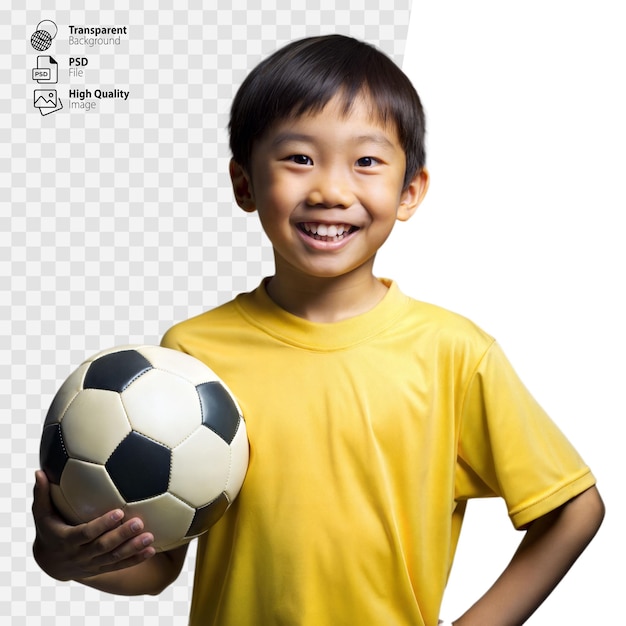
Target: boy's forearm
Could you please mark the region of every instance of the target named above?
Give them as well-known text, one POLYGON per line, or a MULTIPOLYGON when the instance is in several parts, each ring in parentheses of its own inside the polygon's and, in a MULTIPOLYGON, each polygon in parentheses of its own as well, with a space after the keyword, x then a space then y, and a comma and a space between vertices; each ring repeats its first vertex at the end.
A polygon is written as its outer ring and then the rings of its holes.
POLYGON ((529 528, 513 558, 503 573, 485 595, 462 616, 454 622, 454 626, 517 626, 523 624, 553 590, 588 544, 598 530, 604 515, 604 506, 596 489, 592 487, 558 509, 534 522, 529 528))
POLYGON ((158 553, 144 562, 129 568, 78 580, 78 582, 102 591, 118 595, 155 595, 159 593, 175 580, 178 576, 182 567, 186 551, 186 547, 168 552, 158 553))

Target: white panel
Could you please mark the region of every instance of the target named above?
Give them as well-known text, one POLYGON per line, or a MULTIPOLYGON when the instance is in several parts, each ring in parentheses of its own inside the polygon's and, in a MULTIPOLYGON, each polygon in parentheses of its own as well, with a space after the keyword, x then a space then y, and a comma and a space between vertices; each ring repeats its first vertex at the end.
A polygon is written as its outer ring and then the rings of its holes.
MULTIPOLYGON (((70 459, 64 469, 60 483, 60 487, 67 502, 80 521, 86 522, 117 508, 122 508, 125 502, 115 487, 104 466, 77 460, 70 459)), ((59 502, 57 506, 62 506, 63 502, 59 502)))
POLYGON ((75 399, 66 412, 61 426, 64 443, 70 456, 76 458, 104 464, 118 445, 131 431, 120 397, 117 392, 95 389, 84 389, 75 399))
POLYGON ((205 505, 213 500, 225 490, 231 469, 231 453, 230 446, 211 430, 205 427, 200 427, 185 441, 172 452, 170 491, 182 499, 196 507, 205 505))
POLYGON ((189 381, 194 385, 219 380, 217 376, 209 367, 199 360, 187 354, 180 351, 157 346, 142 346, 137 350, 142 354, 150 361, 155 368, 178 375, 189 381))
POLYGON ((126 520, 138 515, 144 523, 144 530, 153 534, 155 539, 153 546, 157 549, 161 549, 181 540, 185 535, 194 517, 194 510, 170 494, 163 494, 155 498, 127 505, 125 512, 126 520))
POLYGON ((122 401, 129 419, 134 429, 152 439, 170 447, 175 447, 195 430, 201 422, 201 410, 199 398, 194 386, 184 379, 162 371, 153 369, 138 378, 121 394, 122 401))

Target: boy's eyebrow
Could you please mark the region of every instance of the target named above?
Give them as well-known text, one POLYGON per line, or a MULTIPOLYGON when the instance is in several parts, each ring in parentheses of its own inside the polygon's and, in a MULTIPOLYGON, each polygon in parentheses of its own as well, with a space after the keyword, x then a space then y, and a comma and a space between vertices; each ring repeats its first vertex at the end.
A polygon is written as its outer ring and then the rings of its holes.
POLYGON ((281 132, 275 135, 271 142, 271 147, 279 147, 281 144, 289 142, 311 142, 315 139, 312 135, 308 135, 300 133, 296 133, 285 131, 286 132, 281 132))
MULTIPOLYGON (((278 133, 272 140, 271 147, 279 147, 281 144, 289 142, 298 142, 298 141, 311 143, 315 141, 315 136, 306 134, 286 131, 278 133)), ((371 143, 379 145, 383 147, 394 147, 392 141, 383 133, 366 133, 355 137, 352 141, 355 145, 359 145, 367 143, 371 143)))
POLYGON ((389 147, 393 148, 394 146, 393 142, 383 133, 373 133, 361 135, 355 138, 355 143, 357 144, 372 143, 377 144, 383 147, 389 147))

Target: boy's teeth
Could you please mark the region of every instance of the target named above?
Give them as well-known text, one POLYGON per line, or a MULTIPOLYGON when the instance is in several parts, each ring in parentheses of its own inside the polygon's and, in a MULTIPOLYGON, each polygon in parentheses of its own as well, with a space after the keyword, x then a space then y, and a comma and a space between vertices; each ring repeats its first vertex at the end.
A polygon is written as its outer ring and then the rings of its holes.
POLYGON ((304 229, 308 232, 321 237, 329 237, 334 238, 342 235, 350 229, 350 226, 345 224, 332 224, 330 225, 318 223, 304 223, 304 229))

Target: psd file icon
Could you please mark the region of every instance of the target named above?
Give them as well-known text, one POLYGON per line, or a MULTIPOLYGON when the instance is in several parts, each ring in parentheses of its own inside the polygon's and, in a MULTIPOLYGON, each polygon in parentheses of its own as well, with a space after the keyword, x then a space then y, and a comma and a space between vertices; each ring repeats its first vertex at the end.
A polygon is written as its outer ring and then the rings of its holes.
POLYGON ((37 56, 37 67, 32 69, 32 79, 41 84, 53 84, 58 82, 58 65, 56 61, 52 56, 44 55, 37 56))
POLYGON ((60 98, 58 98, 56 89, 38 89, 34 91, 34 107, 38 109, 43 117, 47 115, 63 108, 60 98))

